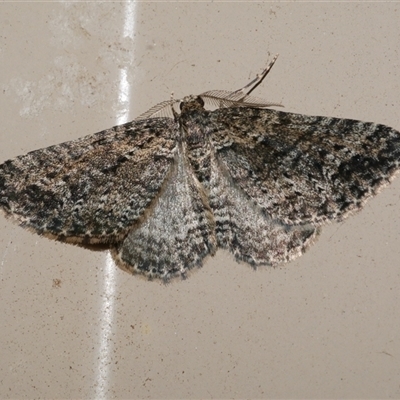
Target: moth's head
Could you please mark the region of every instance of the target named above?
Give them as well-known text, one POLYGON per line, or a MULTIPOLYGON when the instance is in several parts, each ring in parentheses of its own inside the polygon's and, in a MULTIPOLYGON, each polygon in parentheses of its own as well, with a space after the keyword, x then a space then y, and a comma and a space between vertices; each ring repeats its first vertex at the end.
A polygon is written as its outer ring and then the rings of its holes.
POLYGON ((204 110, 204 103, 203 99, 199 96, 190 95, 183 98, 180 103, 180 109, 182 113, 190 111, 200 110, 204 110))

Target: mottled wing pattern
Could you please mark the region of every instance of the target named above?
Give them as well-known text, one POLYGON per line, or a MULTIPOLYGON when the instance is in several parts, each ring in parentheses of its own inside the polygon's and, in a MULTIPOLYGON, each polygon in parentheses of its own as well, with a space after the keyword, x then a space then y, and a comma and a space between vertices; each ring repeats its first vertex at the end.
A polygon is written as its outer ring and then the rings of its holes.
POLYGON ((117 264, 127 271, 166 281, 175 276, 185 277, 191 268, 202 265, 206 256, 215 253, 217 247, 227 248, 239 260, 254 266, 262 264, 275 265, 296 258, 314 241, 320 225, 331 220, 340 220, 359 208, 385 184, 389 182, 399 168, 400 152, 400 133, 387 126, 354 120, 309 116, 264 109, 272 104, 250 95, 263 80, 275 62, 276 56, 260 75, 243 88, 233 92, 210 91, 198 96, 188 96, 179 101, 172 99, 154 106, 136 120, 80 139, 28 153, 0 165, 0 207, 23 226, 51 238, 84 245, 107 244, 117 264), (205 111, 205 100, 220 108, 214 111, 205 111), (180 101, 180 115, 172 107, 180 101))
POLYGON ((218 154, 214 154, 211 163, 210 204, 214 214, 216 235, 218 246, 230 250, 238 261, 244 261, 253 266, 262 265, 274 265, 291 260, 302 254, 308 246, 312 244, 317 234, 317 230, 312 224, 304 224, 292 226, 272 218, 249 196, 244 191, 232 178, 232 172, 226 166, 218 154))
POLYGON ((98 243, 114 243, 125 237, 135 221, 142 217, 146 209, 150 206, 169 174, 175 157, 176 141, 176 123, 168 117, 150 120, 135 121, 69 142, 34 151, 6 162, 0 166, 0 207, 23 226, 49 237, 70 242, 87 244, 98 243))
POLYGON ((400 133, 388 126, 353 120, 301 115, 266 109, 246 108, 219 109, 211 113, 208 133, 214 146, 217 150, 217 159, 229 173, 231 180, 236 187, 240 189, 271 218, 290 225, 311 223, 319 225, 330 220, 339 220, 361 207, 368 198, 376 193, 381 186, 389 182, 399 167, 400 153, 400 133))
POLYGON ((196 266, 201 266, 204 258, 209 254, 214 255, 216 248, 214 219, 208 205, 208 200, 203 188, 198 182, 189 166, 181 144, 178 150, 174 167, 167 185, 163 189, 148 216, 139 226, 134 227, 124 240, 114 248, 113 253, 114 258, 121 267, 133 273, 142 273, 149 278, 158 277, 166 281, 175 276, 186 277, 187 271, 196 266))

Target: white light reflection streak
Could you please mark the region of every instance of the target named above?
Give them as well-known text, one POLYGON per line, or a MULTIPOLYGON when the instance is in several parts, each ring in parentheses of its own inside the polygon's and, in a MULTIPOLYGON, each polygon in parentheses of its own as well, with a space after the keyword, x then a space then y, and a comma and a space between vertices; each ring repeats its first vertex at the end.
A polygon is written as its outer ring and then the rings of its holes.
MULTIPOLYGON (((103 290, 103 300, 100 306, 101 312, 101 319, 99 336, 100 340, 100 344, 98 354, 98 370, 95 387, 95 399, 110 398, 108 391, 110 383, 110 367, 112 364, 113 340, 113 328, 114 322, 116 279, 115 277, 116 267, 109 253, 108 252, 105 261, 105 268, 103 290)), ((118 100, 120 111, 116 120, 117 125, 127 122, 130 108, 130 96, 131 88, 127 78, 128 74, 127 67, 120 69, 118 100)), ((136 1, 129 1, 125 3, 124 16, 124 24, 123 37, 129 37, 134 40, 136 1)))

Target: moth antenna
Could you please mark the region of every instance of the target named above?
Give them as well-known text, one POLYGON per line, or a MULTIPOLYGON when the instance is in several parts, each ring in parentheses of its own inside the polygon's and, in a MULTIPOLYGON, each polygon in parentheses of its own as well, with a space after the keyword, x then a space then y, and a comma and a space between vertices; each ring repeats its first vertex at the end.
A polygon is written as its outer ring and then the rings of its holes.
POLYGON ((237 90, 232 93, 235 95, 241 93, 243 94, 242 98, 244 98, 250 94, 252 92, 260 85, 267 75, 276 61, 279 55, 280 54, 276 54, 274 58, 272 60, 262 72, 261 74, 257 74, 256 78, 242 88, 237 90), (249 87, 251 89, 250 90, 246 92, 246 91, 249 87))

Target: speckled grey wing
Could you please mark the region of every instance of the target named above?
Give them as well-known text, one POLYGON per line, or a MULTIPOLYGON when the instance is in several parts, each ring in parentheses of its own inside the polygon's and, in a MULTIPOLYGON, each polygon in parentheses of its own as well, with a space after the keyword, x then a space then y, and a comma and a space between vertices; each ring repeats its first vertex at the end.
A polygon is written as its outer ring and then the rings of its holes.
POLYGON ((400 133, 389 127, 377 124, 346 119, 302 115, 266 109, 243 108, 220 109, 211 113, 208 133, 216 150, 218 161, 228 172, 233 184, 240 189, 271 218, 289 225, 310 223, 319 225, 330 220, 342 219, 352 212, 362 207, 365 201, 377 192, 381 186, 389 182, 399 168, 400 150, 400 133))
POLYGON ((319 231, 311 224, 303 224, 292 226, 272 218, 253 201, 232 178, 231 174, 218 154, 214 152, 211 163, 210 204, 215 220, 215 229, 217 242, 219 247, 228 249, 238 261, 244 261, 255 267, 259 265, 270 265, 275 266, 281 263, 287 262, 301 255, 314 241, 319 231))
POLYGON ((0 165, 0 207, 23 226, 51 238, 69 242, 88 244, 97 243, 114 243, 125 237, 135 221, 141 217, 157 195, 168 175, 175 156, 176 140, 176 123, 168 118, 159 118, 132 122, 72 141, 34 151, 6 162, 0 165))
POLYGON ((132 273, 140 273, 149 278, 160 278, 166 281, 175 276, 186 277, 190 269, 201 266, 204 258, 208 255, 213 255, 216 249, 215 228, 215 222, 209 206, 207 196, 202 185, 198 182, 189 164, 184 150, 185 144, 179 144, 174 164, 167 183, 164 187, 147 217, 133 228, 122 242, 115 246, 112 252, 114 258, 119 266, 132 273))

